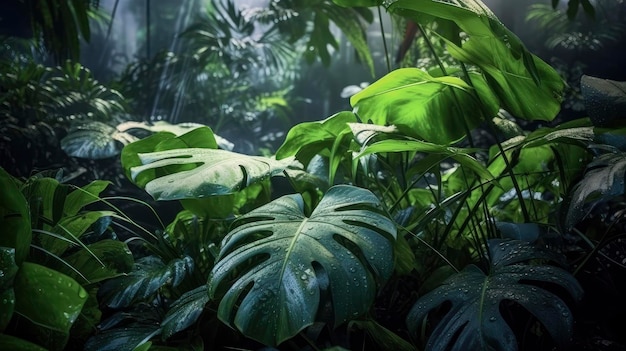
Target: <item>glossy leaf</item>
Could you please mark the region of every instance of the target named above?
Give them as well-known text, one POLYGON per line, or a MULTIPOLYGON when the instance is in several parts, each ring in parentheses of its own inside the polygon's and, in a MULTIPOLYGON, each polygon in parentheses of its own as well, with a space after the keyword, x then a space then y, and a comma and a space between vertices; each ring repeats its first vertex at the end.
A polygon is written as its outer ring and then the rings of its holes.
POLYGON ((574 277, 566 271, 558 267, 545 265, 532 265, 521 263, 533 259, 541 259, 554 260, 556 254, 547 250, 536 250, 526 242, 514 240, 491 240, 488 245, 491 258, 490 273, 486 274, 476 266, 470 265, 460 272, 447 279, 444 284, 420 298, 410 311, 407 317, 408 328, 415 334, 419 333, 421 323, 430 312, 448 301, 452 305, 435 327, 428 339, 426 350, 517 350, 517 343, 514 333, 501 314, 502 302, 509 301, 522 306, 542 323, 558 347, 565 348, 571 339, 573 330, 573 320, 571 312, 561 298, 544 288, 542 283, 554 284, 564 289, 577 301, 582 297, 582 289, 574 277))
POLYGON ((5 328, 8 324, 13 314, 15 305, 15 295, 13 287, 13 281, 18 269, 18 267, 15 262, 15 248, 0 247, 0 333, 4 331, 5 328))
POLYGON ((407 10, 426 14, 455 22, 469 38, 459 47, 452 41, 447 40, 447 48, 452 56, 462 61, 478 66, 486 76, 491 88, 501 101, 502 107, 516 116, 530 120, 552 120, 559 111, 564 83, 558 73, 550 66, 527 50, 517 36, 506 28, 480 0, 455 0, 451 1, 429 0, 396 0, 387 8, 391 12, 401 11, 407 15, 407 10))
POLYGON ((217 150, 197 148, 188 148, 142 154, 138 155, 143 165, 131 168, 131 178, 136 179, 142 172, 161 169, 170 166, 184 167, 192 165, 193 169, 173 169, 172 173, 153 179, 146 184, 145 190, 158 200, 168 200, 203 197, 217 195, 224 195, 236 192, 252 184, 280 173, 292 162, 292 157, 279 161, 266 157, 245 155, 223 150, 217 150))
POLYGON ((158 325, 147 325, 135 323, 125 327, 106 330, 90 338, 85 344, 84 351, 131 351, 147 342, 159 333, 160 329, 158 325))
POLYGON ((196 322, 209 300, 208 289, 208 285, 203 285, 195 289, 186 292, 177 300, 171 305, 169 310, 161 323, 162 333, 164 339, 168 338, 174 334, 187 328, 194 324, 196 322))
POLYGON ((409 151, 416 152, 433 153, 441 155, 446 155, 468 169, 472 170, 484 180, 492 181, 496 180, 490 171, 469 154, 472 150, 446 146, 415 140, 398 140, 390 139, 377 142, 362 149, 357 156, 358 157, 374 153, 399 152, 404 152, 409 151))
POLYGON ((308 122, 301 123, 295 126, 290 129, 284 142, 276 153, 276 158, 281 159, 294 156, 306 165, 312 159, 314 155, 321 153, 324 149, 331 150, 336 140, 340 139, 344 134, 351 132, 347 124, 358 122, 357 118, 353 113, 344 111, 333 115, 322 121, 308 122))
POLYGON ((218 316, 222 321, 252 338, 269 345, 279 344, 313 323, 320 308, 329 302, 332 306, 332 320, 338 325, 367 311, 375 296, 377 286, 389 278, 393 270, 393 240, 396 235, 395 225, 382 211, 378 199, 368 190, 340 184, 329 190, 309 217, 305 217, 303 200, 299 194, 284 196, 243 216, 234 222, 231 232, 224 239, 218 259, 209 279, 210 297, 219 300, 218 316))
POLYGON ((594 125, 602 127, 609 126, 619 123, 623 124, 623 119, 626 118, 626 82, 621 82, 584 75, 581 79, 580 87, 583 97, 586 110, 594 125))
POLYGON ((63 217, 54 227, 50 229, 50 232, 57 235, 52 235, 40 234, 39 240, 42 247, 48 251, 56 255, 61 255, 72 245, 79 246, 78 239, 99 220, 102 218, 115 216, 115 213, 111 211, 91 211, 73 216, 63 217), (58 236, 66 238, 66 240, 61 239, 56 236, 58 236), (75 243, 71 244, 68 240, 75 243))
POLYGON ((465 136, 464 124, 471 130, 481 122, 480 106, 472 94, 472 88, 459 78, 453 77, 433 77, 420 69, 412 68, 404 68, 393 71, 351 97, 350 102, 356 114, 364 121, 369 121, 379 125, 394 125, 408 135, 427 141, 440 144, 450 144, 465 136))
POLYGON ((178 286, 186 276, 194 267, 192 259, 188 257, 172 260, 166 264, 160 259, 154 256, 147 256, 136 261, 135 270, 126 275, 109 280, 104 283, 99 292, 99 296, 101 301, 111 308, 118 308, 127 307, 136 302, 150 297, 165 285, 178 286))
POLYGON ((63 257, 63 260, 82 275, 81 277, 75 271, 60 265, 55 268, 80 282, 83 276, 92 284, 106 279, 115 277, 123 273, 129 272, 133 269, 134 261, 132 254, 125 243, 117 240, 101 240, 69 255, 63 257))
POLYGON ((31 321, 30 332, 38 343, 47 343, 46 338, 51 334, 55 334, 60 339, 52 338, 50 348, 57 348, 66 342, 72 325, 80 313, 88 295, 84 288, 73 279, 56 271, 40 265, 28 262, 23 262, 15 278, 14 287, 16 297, 15 304, 15 312, 31 321))
POLYGON ((626 153, 603 154, 587 165, 586 171, 582 179, 573 187, 568 204, 567 214, 565 220, 566 228, 570 229, 584 217, 586 213, 587 205, 593 205, 607 201, 615 197, 624 195, 626 190, 624 185, 626 176, 626 153))
POLYGON ((0 200, 0 246, 7 247, 15 249, 15 260, 18 265, 24 261, 28 254, 32 237, 29 205, 19 189, 15 179, 8 173, 4 169, 0 168, 0 200))
POLYGON ((109 181, 96 180, 80 188, 74 190, 66 197, 64 205, 64 214, 67 216, 72 216, 76 214, 87 205, 100 201, 99 195, 111 184, 109 181))

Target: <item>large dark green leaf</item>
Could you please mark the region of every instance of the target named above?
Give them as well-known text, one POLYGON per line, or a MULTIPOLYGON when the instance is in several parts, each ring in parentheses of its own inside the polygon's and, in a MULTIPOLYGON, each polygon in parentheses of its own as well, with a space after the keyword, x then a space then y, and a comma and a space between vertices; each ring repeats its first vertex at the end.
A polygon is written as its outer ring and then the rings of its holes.
POLYGON ((314 322, 319 311, 329 304, 334 325, 340 324, 365 312, 373 301, 377 286, 387 279, 393 271, 393 240, 396 235, 395 225, 383 212, 377 198, 367 190, 345 185, 332 187, 309 217, 305 217, 303 200, 299 194, 284 196, 243 216, 234 223, 232 230, 224 239, 219 257, 209 280, 210 296, 220 300, 218 315, 221 320, 252 338, 267 344, 276 345, 289 338, 314 322))
POLYGON ((0 246, 15 248, 15 260, 17 264, 21 264, 28 254, 32 237, 30 216, 28 203, 20 191, 13 177, 7 173, 4 169, 0 168, 0 200, 0 246))
POLYGON ((609 200, 617 196, 624 195, 626 190, 624 185, 626 176, 626 153, 613 153, 599 156, 587 165, 587 169, 583 178, 573 187, 568 204, 567 214, 565 220, 566 228, 570 229, 585 216, 588 205, 592 206, 609 200))
POLYGON ((84 349, 87 351, 132 351, 148 342, 153 337, 157 335, 160 331, 158 324, 150 325, 139 324, 135 323, 125 327, 106 330, 90 338, 86 343, 84 349))
POLYGON ((158 200, 170 200, 231 194, 257 182, 280 173, 294 160, 290 158, 278 161, 272 158, 240 154, 224 150, 218 150, 199 148, 187 148, 142 154, 138 154, 143 165, 131 168, 132 179, 136 179, 141 173, 170 166, 191 166, 195 168, 177 170, 169 174, 153 179, 146 184, 145 190, 158 200))
POLYGON ((395 125, 408 135, 439 144, 448 144, 458 140, 466 134, 465 124, 470 130, 481 122, 481 107, 472 94, 472 88, 459 78, 453 77, 433 77, 420 69, 412 68, 403 68, 392 72, 351 97, 350 101, 357 115, 364 121, 370 121, 379 125, 395 125))
POLYGON ((178 286, 189 272, 194 268, 193 260, 189 257, 172 260, 166 264, 160 259, 154 256, 147 256, 136 261, 135 270, 125 276, 114 278, 105 282, 99 292, 100 299, 108 306, 112 308, 119 308, 126 307, 137 301, 145 299, 153 295, 157 290, 166 285, 178 286))
POLYGON ((18 269, 18 267, 15 262, 15 248, 0 247, 0 333, 3 332, 10 320, 13 314, 15 305, 15 295, 13 287, 13 281, 18 269))
POLYGON ((71 278, 63 274, 43 266, 25 261, 21 266, 15 278, 14 287, 16 297, 15 304, 15 312, 24 317, 31 323, 29 327, 34 341, 53 349, 62 349, 68 339, 70 328, 80 313, 88 295, 81 285, 71 278))
POLYGON ((208 289, 208 285, 203 285, 185 293, 177 300, 173 303, 161 324, 163 338, 166 339, 174 334, 191 326, 199 317, 203 311, 204 307, 209 300, 208 289))
POLYGON ((488 82, 493 91, 499 98, 503 107, 514 115, 528 120, 552 120, 559 111, 564 83, 556 71, 543 61, 530 53, 516 35, 507 29, 480 0, 454 0, 450 1, 434 0, 396 0, 388 8, 390 12, 401 11, 406 15, 408 10, 430 15, 455 22, 469 38, 459 47, 451 41, 447 41, 449 51, 452 56, 462 61, 478 66, 486 76, 488 82))
POLYGON ((580 87, 583 97, 586 110, 594 125, 599 126, 610 126, 626 118, 626 82, 621 82, 582 75, 580 87))
POLYGON ((504 300, 520 305, 536 317, 544 326, 558 346, 565 348, 572 336, 573 320, 571 312, 561 298, 544 288, 542 283, 554 284, 562 288, 578 301, 582 296, 582 289, 574 277, 566 271, 555 266, 522 264, 530 259, 559 260, 553 252, 546 250, 537 250, 524 241, 498 239, 489 241, 491 264, 488 275, 474 265, 470 265, 462 271, 446 280, 444 284, 420 298, 410 311, 407 317, 408 328, 415 334, 419 333, 421 323, 429 313, 444 303, 449 302, 451 306, 434 329, 429 337, 426 350, 517 350, 517 343, 514 333, 501 314, 501 310, 504 300))

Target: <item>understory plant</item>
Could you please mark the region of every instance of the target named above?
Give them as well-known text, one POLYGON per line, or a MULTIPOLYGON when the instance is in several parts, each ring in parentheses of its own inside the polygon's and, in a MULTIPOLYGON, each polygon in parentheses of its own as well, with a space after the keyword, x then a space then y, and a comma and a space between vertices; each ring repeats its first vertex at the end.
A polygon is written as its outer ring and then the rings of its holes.
MULTIPOLYGON (((342 1, 337 1, 340 6, 383 6, 390 13, 413 20, 428 40, 441 42, 457 65, 442 64, 427 69, 405 68, 392 71, 349 99, 354 110, 339 112, 323 120, 295 125, 273 157, 249 156, 218 148, 210 128, 199 128, 179 136, 163 131, 124 147, 121 160, 129 178, 158 200, 179 200, 185 209, 179 216, 196 224, 196 234, 206 239, 194 257, 206 263, 200 275, 208 280, 187 292, 165 290, 143 295, 145 302, 162 301, 161 324, 153 324, 153 331, 127 345, 129 349, 155 343, 171 343, 184 335, 205 348, 242 345, 277 346, 282 349, 377 348, 447 350, 507 350, 540 346, 566 349, 572 342, 574 323, 573 310, 584 294, 564 253, 576 222, 581 220, 595 193, 607 194, 607 188, 592 189, 588 177, 610 177, 593 166, 600 161, 611 175, 623 177, 621 165, 612 161, 616 149, 609 148, 622 129, 602 128, 590 118, 525 132, 515 121, 550 122, 559 112, 564 81, 549 65, 534 55, 479 1, 342 1), (399 316, 406 324, 377 321, 396 306, 384 294, 401 294, 397 287, 405 281, 416 284, 399 316), (221 323, 234 330, 226 340, 204 334, 201 328, 221 323), (287 181, 294 194, 272 194, 278 183, 287 181), (474 140, 478 130, 493 136, 491 140, 474 140), (182 315, 193 306, 197 313, 182 315), (366 346, 367 337, 378 346, 366 346)), ((198 239, 178 220, 164 232, 168 242, 178 245, 198 239)), ((120 283, 119 291, 148 291, 120 283)), ((611 195, 623 194, 623 189, 611 187, 611 195)))
POLYGON ((339 112, 322 120, 298 124, 291 129, 273 157, 241 154, 220 145, 210 126, 197 126, 181 134, 169 127, 125 146, 120 157, 126 177, 159 201, 178 201, 183 208, 172 222, 155 233, 141 233, 128 237, 134 256, 133 268, 104 281, 89 294, 102 313, 98 329, 85 344, 86 350, 148 350, 251 349, 320 350, 325 349, 470 350, 567 349, 573 345, 579 308, 589 288, 579 280, 597 262, 621 266, 616 254, 623 209, 624 185, 624 83, 584 76, 581 85, 589 118, 550 125, 559 111, 565 84, 555 70, 528 50, 480 0, 400 0, 385 2, 374 0, 335 0, 336 5, 351 7, 376 7, 415 22, 428 47, 444 46, 448 56, 443 61, 435 51, 433 67, 396 69, 349 98, 353 110, 339 112), (602 224, 596 232, 580 230, 597 216, 602 224), (523 121, 547 125, 525 131, 518 122, 523 121), (598 210, 608 206, 614 210, 610 217, 598 210))

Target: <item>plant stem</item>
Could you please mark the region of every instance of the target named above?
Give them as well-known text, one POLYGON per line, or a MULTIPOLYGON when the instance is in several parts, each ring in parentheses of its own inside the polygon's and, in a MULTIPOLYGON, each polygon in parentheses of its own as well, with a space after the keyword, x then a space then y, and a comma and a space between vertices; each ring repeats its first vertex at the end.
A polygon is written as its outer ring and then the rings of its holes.
POLYGON ((389 54, 387 46, 385 33, 383 24, 381 6, 378 6, 377 9, 378 9, 378 13, 380 29, 382 37, 385 55, 385 57, 387 68, 388 73, 391 72, 391 66, 389 58, 389 54))

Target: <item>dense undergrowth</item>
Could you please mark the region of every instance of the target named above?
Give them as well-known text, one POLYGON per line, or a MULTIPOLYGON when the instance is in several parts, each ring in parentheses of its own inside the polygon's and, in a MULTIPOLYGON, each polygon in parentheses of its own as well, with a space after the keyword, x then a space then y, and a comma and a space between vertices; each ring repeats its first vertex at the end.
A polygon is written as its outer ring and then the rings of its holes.
MULTIPOLYGON (((626 246, 624 208, 626 83, 583 75, 576 87, 587 117, 569 118, 561 112, 565 92, 573 91, 554 68, 535 55, 479 0, 434 1, 430 0, 337 0, 301 4, 283 0, 246 17, 230 3, 215 6, 213 14, 184 31, 194 55, 159 53, 149 62, 135 62, 110 88, 98 83, 83 66, 68 62, 56 68, 45 68, 19 56, 5 59, 23 61, 21 66, 3 65, 1 73, 3 166, 0 171, 0 349, 14 350, 154 350, 253 349, 308 350, 619 350, 626 342, 618 327, 626 312, 624 279, 626 246), (218 134, 229 125, 248 128, 258 136, 264 125, 289 112, 289 86, 298 78, 287 67, 299 56, 332 60, 326 45, 335 43, 327 23, 335 22, 346 35, 369 72, 375 67, 359 22, 373 19, 369 7, 381 9, 418 29, 422 66, 394 69, 350 97, 351 110, 291 127, 278 148, 258 142, 248 154, 218 134), (157 93, 198 113, 198 123, 130 120, 123 111, 150 115, 149 97, 157 93), (83 170, 69 176, 60 171, 34 172, 38 157, 21 162, 14 152, 25 145, 43 154, 51 168, 65 153, 77 157, 61 167, 83 170), (254 21, 273 23, 267 19, 283 19, 256 43, 241 38, 254 32, 254 21), (158 92, 162 69, 173 71, 166 91, 158 92), (298 12, 315 26, 291 22, 298 12), (291 33, 289 43, 271 36, 291 33), (308 52, 290 51, 305 42, 308 52), (278 78, 272 69, 290 73, 278 78), (176 85, 191 80, 197 85, 176 85), (175 93, 187 88, 184 98, 175 93)), ((571 0, 565 16, 575 17, 580 2, 571 0)), ((589 1, 580 1, 586 13, 595 13, 589 1)))

